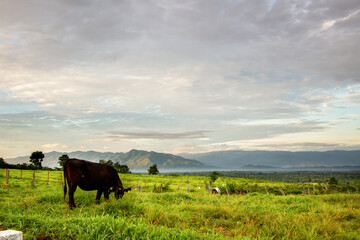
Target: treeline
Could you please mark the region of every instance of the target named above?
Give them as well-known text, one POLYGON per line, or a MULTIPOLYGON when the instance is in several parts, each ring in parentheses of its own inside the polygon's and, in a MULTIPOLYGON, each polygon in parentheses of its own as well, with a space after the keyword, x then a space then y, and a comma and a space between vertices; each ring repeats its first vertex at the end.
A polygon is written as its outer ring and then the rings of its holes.
POLYGON ((117 162, 115 163, 111 161, 113 160, 100 160, 99 163, 102 164, 108 165, 113 167, 118 173, 131 173, 131 172, 128 166, 126 165, 122 165, 117 162))
MULTIPOLYGON (((55 167, 55 169, 54 169, 47 167, 43 167, 42 164, 43 160, 46 156, 40 151, 35 151, 37 152, 33 152, 29 158, 29 164, 25 163, 19 164, 10 164, 6 163, 4 159, 0 157, 0 168, 16 169, 31 170, 62 170, 64 162, 69 159, 69 156, 65 154, 61 155, 58 159, 58 161, 59 167, 55 167)), ((99 163, 111 166, 119 173, 132 173, 127 165, 123 165, 117 162, 114 163, 112 160, 100 160, 99 163)), ((159 174, 159 171, 156 164, 150 166, 148 170, 149 175, 155 175, 159 174)))
POLYGON ((43 169, 44 170, 55 170, 48 167, 40 167, 35 165, 31 163, 29 164, 25 163, 19 164, 10 164, 6 163, 6 161, 2 158, 0 158, 0 168, 16 169, 31 170, 43 169))
MULTIPOLYGON (((55 169, 54 169, 47 167, 43 167, 42 164, 43 160, 46 156, 40 151, 36 151, 31 154, 29 158, 30 163, 12 164, 7 163, 4 159, 0 157, 0 168, 16 169, 31 170, 62 170, 63 165, 65 161, 69 159, 69 156, 65 154, 59 157, 58 159, 58 163, 60 167, 55 167, 55 169)), ((122 173, 131 173, 129 167, 126 165, 122 165, 116 162, 115 164, 112 160, 100 160, 99 163, 102 164, 108 165, 114 167, 117 172, 122 173)))
POLYGON ((360 172, 337 172, 325 171, 327 172, 319 171, 293 171, 295 172, 289 171, 291 172, 222 172, 223 175, 242 178, 253 178, 265 180, 285 182, 292 183, 328 183, 332 177, 336 178, 339 184, 360 184, 360 172))
POLYGON ((43 160, 45 157, 45 155, 40 151, 35 151, 30 155, 29 160, 30 163, 29 164, 25 163, 19 164, 7 164, 3 158, 0 158, 0 168, 18 169, 22 169, 26 170, 27 169, 34 170, 38 169, 47 170, 54 170, 52 169, 47 167, 43 167, 42 164, 43 160))

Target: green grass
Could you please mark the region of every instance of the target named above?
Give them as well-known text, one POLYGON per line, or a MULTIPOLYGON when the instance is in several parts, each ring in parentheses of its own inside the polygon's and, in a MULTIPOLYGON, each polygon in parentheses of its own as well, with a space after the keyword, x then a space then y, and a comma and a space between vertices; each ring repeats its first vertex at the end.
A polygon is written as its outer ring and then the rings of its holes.
POLYGON ((214 183, 220 187, 227 187, 221 185, 232 183, 252 190, 246 195, 211 195, 205 189, 205 177, 193 176, 178 176, 120 175, 121 180, 125 179, 125 186, 128 187, 130 177, 132 186, 136 187, 137 181, 143 187, 146 178, 146 191, 132 191, 119 200, 115 200, 113 193, 107 203, 102 198, 99 204, 95 202, 96 191, 87 192, 77 189, 75 193, 75 202, 78 207, 71 211, 63 201, 63 189, 60 181, 62 172, 51 171, 48 183, 48 171, 36 171, 36 188, 30 185, 32 178, 32 171, 24 171, 20 180, 20 170, 10 170, 10 183, 7 187, 1 184, 6 181, 4 169, 0 169, 0 229, 16 229, 24 232, 25 239, 169 239, 228 239, 232 238, 247 239, 360 239, 360 195, 343 193, 323 194, 312 190, 312 195, 301 196, 302 185, 251 179, 220 178, 214 183), (170 189, 162 193, 152 192, 161 184, 167 184, 170 189), (288 194, 282 197, 276 190, 280 187, 288 194), (301 189, 299 194, 288 195, 294 189, 301 189), (263 189, 266 184, 270 192, 269 196, 263 189), (186 192, 188 184, 190 192, 186 192))

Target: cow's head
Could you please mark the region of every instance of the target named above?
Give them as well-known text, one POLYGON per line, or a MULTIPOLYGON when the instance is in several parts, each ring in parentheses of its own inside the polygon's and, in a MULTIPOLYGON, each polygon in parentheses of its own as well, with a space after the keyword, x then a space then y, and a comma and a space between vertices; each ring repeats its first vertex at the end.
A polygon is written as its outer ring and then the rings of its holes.
POLYGON ((115 191, 115 195, 116 199, 119 199, 119 197, 122 198, 125 192, 129 192, 131 191, 131 187, 129 188, 127 188, 119 187, 118 191, 115 191))

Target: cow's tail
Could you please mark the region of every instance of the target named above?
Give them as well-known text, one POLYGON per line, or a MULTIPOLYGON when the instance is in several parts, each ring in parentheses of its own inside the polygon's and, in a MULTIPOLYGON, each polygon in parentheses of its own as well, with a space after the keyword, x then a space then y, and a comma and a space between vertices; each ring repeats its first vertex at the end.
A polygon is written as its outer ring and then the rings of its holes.
POLYGON ((64 177, 64 193, 63 200, 65 203, 66 199, 67 189, 67 183, 66 185, 67 179, 67 170, 65 162, 63 165, 64 177))

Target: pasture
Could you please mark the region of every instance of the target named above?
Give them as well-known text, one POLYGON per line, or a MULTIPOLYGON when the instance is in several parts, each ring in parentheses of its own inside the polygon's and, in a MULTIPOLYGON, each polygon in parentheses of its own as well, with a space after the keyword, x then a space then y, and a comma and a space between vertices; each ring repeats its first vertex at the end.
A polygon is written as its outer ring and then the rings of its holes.
POLYGON ((10 169, 9 185, 3 185, 6 180, 5 169, 0 169, 0 229, 13 229, 23 231, 25 239, 360 239, 360 195, 351 189, 340 193, 319 184, 302 184, 275 182, 254 179, 232 178, 219 178, 214 184, 222 189, 241 188, 242 192, 249 191, 247 195, 217 195, 209 193, 204 186, 208 178, 200 176, 162 175, 153 176, 136 174, 121 174, 120 178, 127 188, 131 183, 133 190, 117 201, 112 193, 107 203, 102 197, 99 203, 95 202, 96 191, 85 192, 78 188, 75 193, 75 202, 78 207, 71 211, 63 201, 63 191, 60 171, 50 171, 48 180, 48 171, 36 171, 35 188, 31 184, 33 171, 24 170, 20 179, 20 170, 10 169), (134 189, 141 185, 141 192, 134 189), (161 183, 163 188, 158 188, 161 183))

